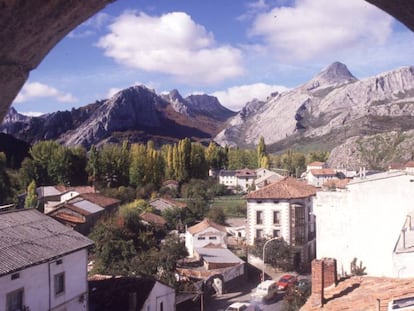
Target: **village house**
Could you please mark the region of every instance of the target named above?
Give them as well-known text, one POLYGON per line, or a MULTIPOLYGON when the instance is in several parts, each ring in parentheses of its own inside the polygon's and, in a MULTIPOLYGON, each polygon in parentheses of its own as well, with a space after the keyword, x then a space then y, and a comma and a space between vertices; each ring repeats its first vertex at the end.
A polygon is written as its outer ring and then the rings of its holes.
POLYGON ((21 310, 40 311, 47 310, 58 311, 62 310, 73 311, 88 310, 87 266, 88 254, 88 248, 92 246, 93 242, 82 235, 34 209, 21 209, 21 210, 0 213, 0 310, 21 310))
POLYGON ((152 311, 176 311, 176 300, 175 289, 149 277, 118 277, 98 275, 90 276, 88 281, 89 287, 89 311, 110 311, 117 310, 152 311))
POLYGON ((37 188, 36 191, 40 205, 44 207, 45 214, 46 213, 53 209, 57 205, 62 202, 76 196, 80 194, 89 193, 96 193, 95 188, 91 186, 83 186, 69 187, 61 185, 54 186, 42 186, 37 188))
POLYGON ((246 193, 254 188, 255 181, 257 177, 255 170, 244 168, 246 169, 234 170, 221 170, 219 173, 219 183, 224 185, 228 188, 234 191, 239 192, 246 193))
POLYGON ((188 228, 187 228, 185 236, 185 245, 188 251, 190 257, 194 257, 194 250, 197 248, 201 248, 211 244, 221 247, 227 248, 227 232, 225 227, 217 224, 210 220, 206 218, 201 222, 188 228))
POLYGON ((337 259, 337 269, 340 276, 351 275, 351 262, 356 258, 359 264, 363 265, 370 276, 387 277, 414 277, 414 229, 412 221, 414 214, 414 207, 412 201, 414 194, 414 174, 404 171, 390 171, 354 179, 348 183, 344 191, 318 191, 314 204, 314 213, 316 217, 317 237, 317 258, 330 257, 337 259))
POLYGON ((312 185, 316 187, 321 187, 326 183, 331 180, 333 180, 338 179, 337 174, 337 173, 334 169, 330 168, 325 168, 321 169, 312 169, 307 172, 306 177, 308 184, 312 185))
POLYGON ((283 238, 286 242, 295 247, 296 251, 294 258, 294 262, 295 266, 305 268, 309 266, 311 261, 315 256, 316 247, 315 244, 315 233, 314 218, 312 215, 312 210, 313 198, 316 193, 316 188, 294 178, 286 177, 283 179, 273 183, 261 189, 251 192, 245 196, 247 203, 247 220, 246 239, 248 245, 254 245, 255 239, 262 238, 283 238))
POLYGON ((227 233, 226 228, 205 218, 203 221, 187 229, 185 242, 190 258, 194 263, 188 266, 184 265, 177 269, 180 275, 193 278, 199 279, 213 288, 219 296, 222 293, 225 287, 229 288, 235 286, 240 280, 245 278, 245 262, 227 248, 227 233), (200 265, 194 265, 198 261, 200 265))
POLYGON ((228 240, 228 244, 232 244, 231 243, 236 245, 240 243, 245 242, 244 241, 246 237, 246 218, 237 217, 233 217, 231 218, 226 218, 226 225, 225 227, 227 231, 230 236, 228 240))
POLYGON ((84 193, 78 195, 69 197, 65 200, 52 208, 49 209, 47 215, 68 226, 85 235, 89 234, 92 228, 102 216, 111 214, 117 211, 120 204, 120 200, 107 197, 97 193, 84 193))

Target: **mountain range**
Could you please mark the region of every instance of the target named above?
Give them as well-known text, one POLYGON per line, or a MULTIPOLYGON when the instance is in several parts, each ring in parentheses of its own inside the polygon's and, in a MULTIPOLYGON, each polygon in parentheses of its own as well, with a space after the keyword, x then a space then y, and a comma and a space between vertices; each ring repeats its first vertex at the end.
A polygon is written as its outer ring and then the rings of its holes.
MULTIPOLYGON (((404 137, 409 138, 414 127, 414 67, 404 67, 359 80, 354 76, 344 64, 335 62, 324 69, 308 82, 283 93, 273 92, 264 101, 254 100, 249 102, 237 113, 222 106, 215 96, 203 95, 191 95, 183 98, 176 89, 166 94, 157 94, 152 90, 144 86, 133 86, 119 92, 109 99, 100 101, 69 111, 60 111, 36 117, 23 116, 11 108, 0 127, 0 131, 30 143, 51 138, 69 146, 80 145, 87 147, 108 142, 116 143, 125 140, 132 142, 145 142, 151 139, 159 145, 174 142, 185 137, 200 141, 214 140, 221 145, 245 147, 254 147, 262 136, 271 153, 292 148, 304 150, 327 150, 336 155, 335 148, 347 142, 349 147, 355 149, 355 145, 349 145, 349 141, 357 141, 356 137, 364 137, 384 133, 408 133, 404 137)), ((344 159, 333 163, 345 165, 350 159, 344 159)), ((405 159, 410 157, 406 155, 400 157, 405 159)))
POLYGON ((204 95, 193 95, 183 98, 178 91, 174 90, 167 94, 158 95, 152 90, 142 85, 130 87, 119 92, 109 99, 100 101, 69 111, 60 111, 36 117, 30 117, 19 114, 15 109, 11 108, 0 126, 0 132, 6 133, 32 144, 41 140, 56 140, 68 146, 81 145, 87 148, 105 143, 119 143, 125 140, 135 143, 144 143, 151 139, 158 145, 169 143, 188 137, 198 141, 209 140, 225 127, 226 121, 236 113, 222 106, 215 97, 204 95))

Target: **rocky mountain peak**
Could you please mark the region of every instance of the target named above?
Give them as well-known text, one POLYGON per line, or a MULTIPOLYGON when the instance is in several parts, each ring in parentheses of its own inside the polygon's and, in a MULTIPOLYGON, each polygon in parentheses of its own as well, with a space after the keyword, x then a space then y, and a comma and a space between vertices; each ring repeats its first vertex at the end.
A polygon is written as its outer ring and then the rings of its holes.
POLYGON ((311 91, 315 89, 325 88, 327 87, 336 86, 357 81, 358 79, 354 77, 345 64, 339 62, 335 62, 325 68, 320 72, 312 79, 307 83, 304 86, 307 91, 311 91))
POLYGON ((172 89, 169 93, 166 94, 162 94, 161 97, 171 104, 171 105, 175 111, 183 114, 189 116, 191 114, 188 108, 188 104, 186 101, 176 89, 172 89))
POLYGON ((21 122, 25 121, 30 118, 26 116, 18 113, 13 107, 11 107, 3 120, 3 122, 4 124, 16 122, 21 122))

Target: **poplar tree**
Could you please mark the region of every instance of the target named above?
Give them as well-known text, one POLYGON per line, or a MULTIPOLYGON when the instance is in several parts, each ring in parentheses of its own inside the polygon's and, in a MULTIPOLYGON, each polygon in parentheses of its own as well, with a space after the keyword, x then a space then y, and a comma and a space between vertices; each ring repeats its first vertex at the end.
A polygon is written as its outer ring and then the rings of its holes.
POLYGON ((24 207, 27 208, 32 208, 36 206, 37 205, 37 201, 36 184, 34 180, 32 180, 32 182, 28 185, 27 190, 27 194, 25 200, 24 207))

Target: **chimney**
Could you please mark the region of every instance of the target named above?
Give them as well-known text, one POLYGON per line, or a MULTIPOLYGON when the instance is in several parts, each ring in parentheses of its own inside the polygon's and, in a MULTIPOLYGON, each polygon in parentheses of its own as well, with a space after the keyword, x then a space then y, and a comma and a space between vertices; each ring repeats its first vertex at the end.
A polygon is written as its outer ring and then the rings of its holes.
POLYGON ((324 303, 324 289, 333 285, 336 286, 337 282, 336 260, 332 258, 324 258, 320 259, 316 259, 312 261, 312 286, 311 303, 313 307, 322 307, 324 303))
POLYGON ((323 306, 324 298, 324 287, 323 285, 324 281, 323 276, 324 278, 323 271, 323 260, 320 260, 316 259, 312 261, 312 293, 310 298, 312 307, 321 307, 323 306))

